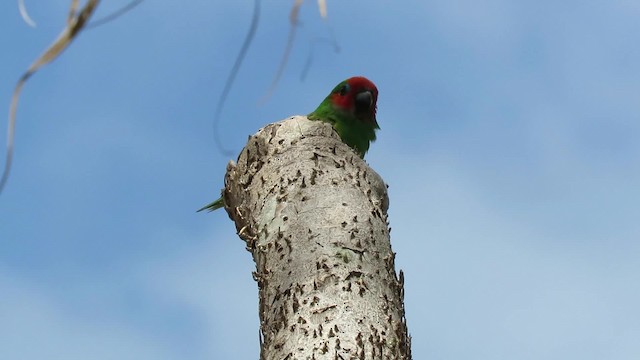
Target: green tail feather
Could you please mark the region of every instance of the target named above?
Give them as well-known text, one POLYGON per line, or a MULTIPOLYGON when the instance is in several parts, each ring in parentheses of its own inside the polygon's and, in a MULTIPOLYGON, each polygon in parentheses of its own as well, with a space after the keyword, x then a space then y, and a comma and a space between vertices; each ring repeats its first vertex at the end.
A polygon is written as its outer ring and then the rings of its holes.
POLYGON ((204 210, 208 210, 206 211, 211 212, 223 207, 224 207, 224 202, 222 197, 220 197, 220 198, 207 205, 203 207, 196 211, 199 212, 204 210))

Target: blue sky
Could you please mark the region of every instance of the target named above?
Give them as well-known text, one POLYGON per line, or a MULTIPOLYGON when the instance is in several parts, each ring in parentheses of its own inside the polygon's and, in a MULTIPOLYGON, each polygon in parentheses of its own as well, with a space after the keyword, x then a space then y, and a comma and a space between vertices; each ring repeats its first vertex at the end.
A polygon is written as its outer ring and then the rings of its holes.
MULTIPOLYGON (((640 143, 640 4, 636 1, 546 1, 468 0, 328 2, 328 21, 339 41, 340 53, 320 42, 305 80, 300 81, 312 39, 331 34, 311 0, 302 6, 300 28, 285 73, 269 102, 256 106, 271 84, 287 39, 291 1, 264 1, 258 33, 225 106, 219 134, 237 155, 249 135, 268 123, 311 111, 336 83, 352 75, 366 75, 379 86, 379 134, 366 159, 390 186, 392 241, 398 268, 404 269, 407 317, 415 359, 636 359, 640 357, 640 143)), ((249 23, 253 1, 184 2, 148 1, 111 24, 85 31, 57 61, 36 74, 24 88, 19 109, 13 174, 0 200, 0 359, 245 359, 258 357, 257 286, 250 276, 254 266, 226 213, 194 213, 219 193, 228 157, 219 154, 213 142, 212 120, 217 100, 249 23)), ((31 29, 20 20, 16 2, 0 3, 0 97, 7 109, 16 79, 61 30, 69 1, 26 2, 38 28, 31 29)), ((95 17, 104 16, 127 2, 112 0, 101 4, 95 17)), ((0 140, 6 137, 6 126, 0 126, 0 140)))

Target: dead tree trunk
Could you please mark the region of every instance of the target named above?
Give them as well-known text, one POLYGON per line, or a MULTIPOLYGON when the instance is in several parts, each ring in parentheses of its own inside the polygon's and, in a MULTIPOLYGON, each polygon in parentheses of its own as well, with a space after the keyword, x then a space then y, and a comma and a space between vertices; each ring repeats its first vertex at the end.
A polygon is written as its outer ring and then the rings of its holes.
POLYGON ((249 139, 236 164, 230 162, 227 168, 224 194, 226 209, 256 263, 254 275, 259 287, 259 313, 261 324, 261 359, 411 359, 410 343, 404 315, 402 271, 396 276, 387 220, 388 197, 385 182, 355 152, 342 142, 330 125, 298 116, 266 126, 249 139))

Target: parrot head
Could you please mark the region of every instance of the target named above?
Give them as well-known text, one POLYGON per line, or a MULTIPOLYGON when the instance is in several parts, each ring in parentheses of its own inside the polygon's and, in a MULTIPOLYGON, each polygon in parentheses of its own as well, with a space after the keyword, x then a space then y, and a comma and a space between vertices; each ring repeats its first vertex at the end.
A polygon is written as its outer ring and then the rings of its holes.
POLYGON ((379 128, 376 119, 376 114, 378 91, 376 87, 371 81, 364 77, 352 77, 338 84, 332 91, 328 98, 337 111, 341 111, 352 118, 356 119, 362 123, 377 129, 379 128))
POLYGON ((343 142, 350 146, 363 158, 371 142, 376 139, 375 132, 379 128, 376 118, 378 91, 375 85, 365 77, 357 76, 343 81, 336 86, 315 111, 308 115, 308 119, 329 122, 340 136, 343 142))

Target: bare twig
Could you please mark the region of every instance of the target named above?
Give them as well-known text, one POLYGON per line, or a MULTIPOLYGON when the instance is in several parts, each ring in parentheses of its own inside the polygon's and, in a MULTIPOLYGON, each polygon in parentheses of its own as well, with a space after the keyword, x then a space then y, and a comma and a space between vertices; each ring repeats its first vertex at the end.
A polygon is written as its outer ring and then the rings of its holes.
POLYGON ((7 148, 5 165, 3 173, 0 179, 0 193, 2 193, 8 179, 10 173, 14 149, 14 139, 16 112, 20 93, 26 81, 36 72, 42 67, 56 59, 68 46, 84 27, 99 3, 99 0, 89 0, 79 12, 77 11, 79 3, 78 0, 72 0, 67 21, 67 26, 53 43, 47 49, 28 69, 21 77, 17 83, 12 98, 9 115, 7 138, 7 148))
POLYGON ((335 37, 333 37, 333 33, 331 33, 332 36, 329 38, 323 37, 319 37, 313 38, 309 41, 311 46, 310 47, 308 56, 301 73, 300 80, 303 81, 306 79, 306 76, 313 62, 314 55, 314 51, 317 45, 327 43, 332 47, 335 53, 340 53, 340 48, 335 37))
POLYGON ((279 67, 273 80, 269 88, 264 96, 259 100, 259 104, 264 104, 272 95, 283 73, 285 68, 288 61, 289 55, 292 48, 295 37, 296 30, 298 25, 298 18, 300 7, 304 0, 296 0, 290 14, 290 21, 291 25, 286 46, 279 67))
POLYGON ((232 85, 254 37, 257 29, 260 15, 260 0, 254 0, 254 11, 250 27, 239 53, 233 65, 232 69, 226 82, 221 95, 218 101, 213 125, 214 129, 214 140, 220 152, 225 156, 232 156, 232 151, 224 148, 219 135, 219 128, 220 117, 227 97, 230 91, 232 85))
MULTIPOLYGON (((268 100, 272 95, 285 69, 293 44, 298 23, 298 18, 300 7, 304 0, 296 0, 290 14, 290 20, 291 26, 285 50, 276 75, 266 93, 258 103, 262 104, 268 100)), ((335 52, 338 53, 340 50, 339 46, 336 40, 331 27, 329 25, 329 29, 331 37, 330 39, 320 38, 315 38, 311 40, 311 48, 303 69, 301 74, 301 78, 303 81, 312 63, 313 55, 313 51, 317 43, 326 42, 330 42, 333 46, 335 52)), ((323 20, 327 20, 327 9, 326 0, 318 0, 318 8, 320 15, 323 20)))
POLYGON ((86 25, 86 29, 91 29, 105 24, 114 20, 130 11, 137 6, 145 0, 133 0, 123 7, 116 11, 108 15, 93 21, 86 25))

